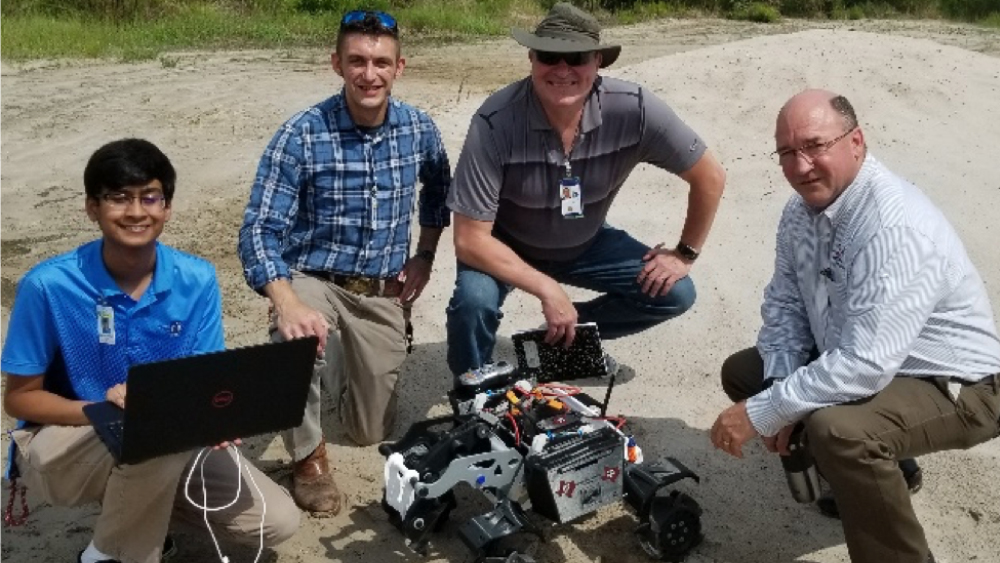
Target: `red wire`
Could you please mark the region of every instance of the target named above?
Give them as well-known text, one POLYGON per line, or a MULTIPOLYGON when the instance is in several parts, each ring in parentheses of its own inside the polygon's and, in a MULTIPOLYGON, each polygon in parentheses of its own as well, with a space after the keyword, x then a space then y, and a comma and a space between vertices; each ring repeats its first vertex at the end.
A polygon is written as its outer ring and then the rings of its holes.
POLYGON ((505 416, 510 422, 512 426, 515 437, 515 445, 519 446, 521 442, 519 428, 514 417, 510 412, 506 412, 505 416))
POLYGON ((581 388, 560 384, 550 383, 537 387, 545 396, 562 396, 569 395, 571 396, 582 392, 581 388), (550 392, 543 391, 546 389, 560 390, 564 393, 550 392))

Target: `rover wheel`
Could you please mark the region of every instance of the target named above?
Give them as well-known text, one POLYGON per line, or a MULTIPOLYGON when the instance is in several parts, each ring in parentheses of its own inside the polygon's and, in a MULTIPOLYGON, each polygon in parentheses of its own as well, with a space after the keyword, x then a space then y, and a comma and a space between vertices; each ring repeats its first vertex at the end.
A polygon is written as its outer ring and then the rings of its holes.
POLYGON ((680 563, 693 548, 701 542, 702 538, 700 517, 703 512, 697 502, 689 496, 674 490, 669 496, 656 497, 650 504, 649 514, 642 518, 643 522, 636 531, 641 547, 650 555, 662 561, 673 563, 680 563))

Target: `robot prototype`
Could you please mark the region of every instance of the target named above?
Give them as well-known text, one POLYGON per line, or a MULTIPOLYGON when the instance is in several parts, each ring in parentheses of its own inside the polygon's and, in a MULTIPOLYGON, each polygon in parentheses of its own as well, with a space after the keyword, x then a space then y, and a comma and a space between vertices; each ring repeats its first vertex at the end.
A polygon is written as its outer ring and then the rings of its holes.
POLYGON ((545 377, 521 379, 512 365, 501 362, 459 376, 460 384, 448 395, 454 414, 414 423, 401 440, 381 445, 380 451, 387 459, 384 470, 385 486, 382 504, 392 524, 403 533, 407 546, 416 553, 426 555, 431 532, 439 531, 456 505, 455 486, 465 482, 492 502, 493 509, 462 524, 457 533, 479 563, 533 563, 533 557, 520 551, 515 539, 528 534, 544 539, 542 528, 528 517, 530 512, 558 523, 567 523, 621 499, 636 512, 639 521, 635 533, 642 548, 653 558, 678 563, 701 541, 701 508, 691 496, 665 488, 683 479, 699 480, 698 476, 672 457, 654 463, 644 462, 642 450, 628 431, 623 418, 606 415, 615 376, 610 375, 603 405, 570 385, 536 381, 545 377))

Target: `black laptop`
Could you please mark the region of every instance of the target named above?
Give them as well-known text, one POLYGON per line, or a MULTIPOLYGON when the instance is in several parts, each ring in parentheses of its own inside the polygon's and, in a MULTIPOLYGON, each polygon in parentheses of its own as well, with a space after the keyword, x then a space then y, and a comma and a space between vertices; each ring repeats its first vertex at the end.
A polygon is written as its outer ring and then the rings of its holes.
POLYGON ((128 373, 126 406, 124 410, 107 401, 85 405, 84 412, 119 464, 131 464, 168 454, 214 445, 226 441, 292 428, 301 424, 318 344, 316 336, 277 343, 271 343, 164 361, 131 366, 128 373))

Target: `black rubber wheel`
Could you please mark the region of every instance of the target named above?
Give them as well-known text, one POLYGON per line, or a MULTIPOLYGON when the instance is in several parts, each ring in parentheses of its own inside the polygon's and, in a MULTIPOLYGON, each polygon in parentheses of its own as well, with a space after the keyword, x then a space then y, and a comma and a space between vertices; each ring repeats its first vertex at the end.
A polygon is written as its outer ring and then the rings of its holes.
POLYGON ((689 496, 674 490, 669 496, 656 497, 651 503, 649 513, 636 531, 641 546, 650 555, 662 561, 673 563, 680 563, 703 539, 700 519, 702 511, 697 502, 689 496))

